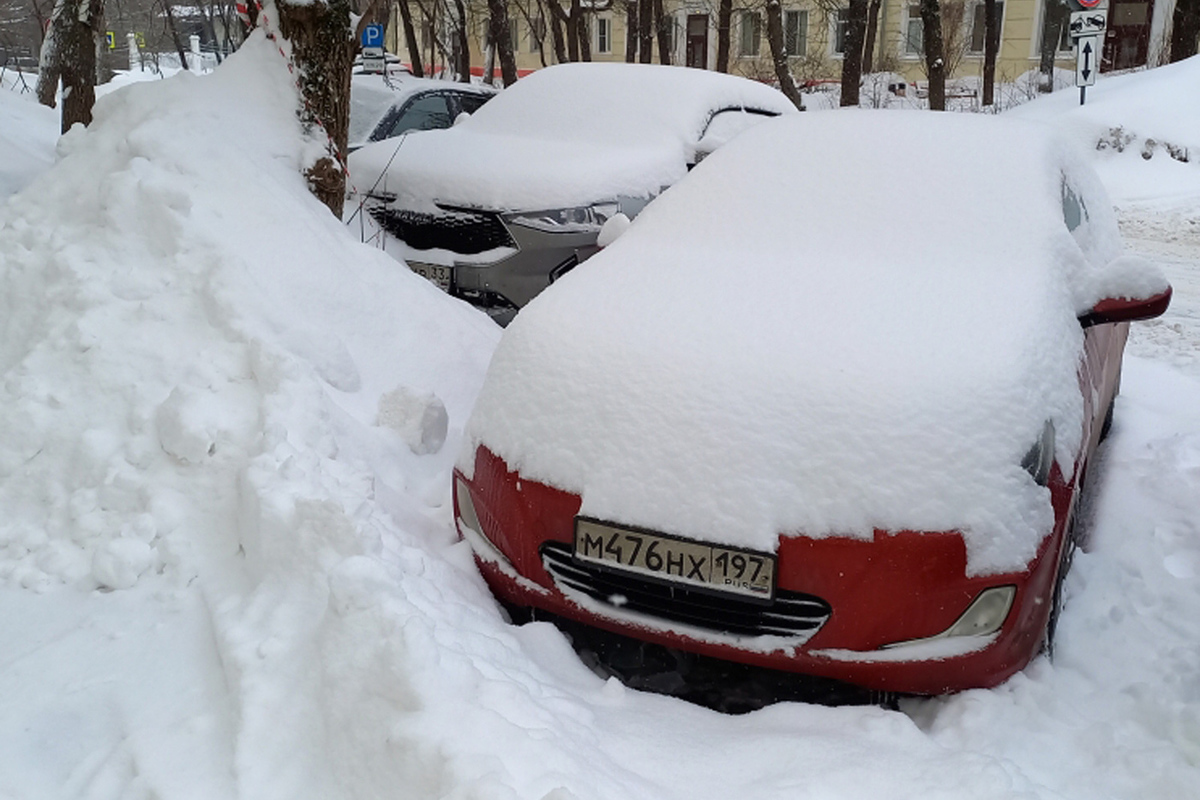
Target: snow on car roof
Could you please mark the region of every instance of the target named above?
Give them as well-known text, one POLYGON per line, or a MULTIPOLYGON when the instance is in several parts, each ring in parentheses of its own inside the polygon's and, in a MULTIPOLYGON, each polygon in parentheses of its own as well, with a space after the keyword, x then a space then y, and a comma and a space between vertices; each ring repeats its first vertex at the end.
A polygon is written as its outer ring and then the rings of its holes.
POLYGON ((431 211, 431 201, 504 210, 525 210, 584 204, 621 197, 649 197, 683 177, 707 122, 716 110, 745 108, 781 114, 796 112, 784 95, 771 87, 739 77, 680 67, 616 63, 573 63, 541 69, 509 87, 463 123, 445 131, 410 134, 401 142, 377 143, 353 154, 349 165, 357 183, 395 193, 400 206, 431 211))
POLYGON ((537 71, 503 91, 504 102, 492 104, 476 113, 466 126, 481 132, 622 145, 635 137, 639 140, 665 138, 675 142, 698 140, 714 109, 747 108, 778 114, 796 111, 783 94, 764 84, 730 75, 682 67, 640 64, 583 62, 557 65, 537 71))
POLYGON ((1042 126, 923 112, 844 112, 769 120, 713 155, 643 212, 622 239, 559 281, 521 312, 505 333, 472 418, 461 466, 470 469, 474 443, 485 444, 525 476, 583 495, 582 514, 772 552, 780 532, 867 538, 876 530, 962 530, 972 575, 1024 568, 1053 522, 1048 490, 1035 484, 1019 465, 1048 418, 1057 428, 1059 464, 1069 473, 1080 438, 1083 410, 1075 371, 1082 338, 1073 283, 1090 269, 1061 212, 1064 180, 1088 199, 1091 216, 1080 238, 1097 264, 1119 254, 1119 240, 1106 197, 1071 151, 1042 126))

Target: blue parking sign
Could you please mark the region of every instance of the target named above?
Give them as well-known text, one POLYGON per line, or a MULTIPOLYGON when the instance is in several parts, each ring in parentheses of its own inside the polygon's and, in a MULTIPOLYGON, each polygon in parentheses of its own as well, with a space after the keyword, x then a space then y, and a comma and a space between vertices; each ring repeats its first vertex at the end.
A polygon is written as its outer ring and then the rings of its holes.
POLYGON ((361 46, 365 48, 372 47, 383 47, 384 43, 384 26, 380 24, 369 24, 362 29, 361 38, 361 46))

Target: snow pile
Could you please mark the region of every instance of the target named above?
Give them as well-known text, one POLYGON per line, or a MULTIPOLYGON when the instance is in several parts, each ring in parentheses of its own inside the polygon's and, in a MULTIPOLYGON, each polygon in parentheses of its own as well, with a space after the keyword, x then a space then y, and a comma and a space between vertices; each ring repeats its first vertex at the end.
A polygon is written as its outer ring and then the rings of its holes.
POLYGON ((1080 106, 1078 92, 1067 90, 1047 95, 1006 112, 1009 116, 1049 122, 1087 149, 1095 152, 1093 162, 1118 203, 1150 198, 1162 199, 1194 197, 1200 190, 1200 103, 1195 99, 1200 82, 1200 55, 1174 64, 1112 77, 1104 77, 1087 91, 1085 106, 1080 106))
POLYGON ((695 156, 695 147, 715 111, 745 107, 784 115, 796 110, 779 91, 746 79, 694 69, 635 64, 573 63, 541 69, 507 89, 465 121, 450 130, 410 134, 402 140, 377 143, 354 153, 349 162, 356 185, 364 191, 370 187, 397 194, 400 207, 431 212, 430 201, 504 210, 539 210, 618 199, 651 197, 683 176, 695 156))
POLYGON ((1105 194, 1089 170, 1042 126, 1007 123, 992 117, 860 112, 783 118, 762 124, 714 155, 647 209, 621 239, 538 297, 506 331, 477 406, 460 466, 471 468, 473 445, 483 443, 526 477, 583 495, 582 514, 772 552, 781 532, 870 537, 874 530, 963 530, 971 574, 992 574, 1024 568, 1053 522, 1048 489, 1035 485, 1019 464, 1049 419, 1057 431, 1059 465, 1070 478, 1083 421, 1076 369, 1083 335, 1074 317, 1111 293, 1167 285, 1154 268, 1131 259, 1115 262, 1120 242, 1105 194), (1095 209, 1071 237, 1061 212, 1064 180, 1095 209), (920 217, 901 225, 899 197, 920 217))
POLYGON ((23 188, 37 175, 53 163, 54 155, 52 144, 60 129, 59 113, 37 103, 32 91, 36 75, 25 78, 26 84, 12 78, 20 73, 8 73, 0 87, 0 150, 6 154, 0 162, 0 201, 23 188))
POLYGON ((907 714, 786 704, 736 719, 599 680, 584 668, 558 633, 544 623, 514 629, 503 622, 453 531, 449 507, 449 462, 496 335, 491 323, 347 237, 307 193, 297 172, 307 147, 294 121, 292 85, 274 50, 256 38, 210 77, 184 76, 118 91, 99 105, 93 128, 65 139, 59 164, 0 211, 0 686, 0 798, 163 798, 494 798, 498 800, 712 799, 973 797, 984 800, 1190 797, 1200 781, 1196 755, 1200 621, 1196 382, 1131 369, 1108 456, 1119 491, 1099 510, 1094 549, 1073 581, 1055 668, 1043 661, 999 690, 906 705, 907 714), (402 432, 437 434, 437 398, 447 413, 446 443, 420 456, 402 432))

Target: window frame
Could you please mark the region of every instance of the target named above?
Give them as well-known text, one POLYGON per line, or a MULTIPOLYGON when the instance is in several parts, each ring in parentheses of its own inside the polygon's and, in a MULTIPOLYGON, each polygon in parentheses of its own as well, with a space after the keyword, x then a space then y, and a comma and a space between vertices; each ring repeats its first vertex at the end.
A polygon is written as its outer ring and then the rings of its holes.
POLYGON ((907 2, 904 7, 904 24, 900 33, 901 39, 901 57, 910 60, 919 60, 924 57, 923 26, 923 21, 920 15, 920 4, 916 2, 907 2), (912 26, 917 25, 917 34, 914 41, 912 26), (914 17, 913 9, 917 10, 914 17))
POLYGON ((800 58, 807 56, 808 22, 808 9, 784 9, 784 49, 788 58, 800 58), (789 22, 793 19, 797 20, 796 30, 789 34, 789 22), (797 47, 788 48, 789 36, 793 36, 797 47))
MULTIPOLYGON (((984 56, 986 44, 986 21, 983 16, 986 12, 986 7, 982 0, 978 0, 972 5, 971 20, 971 26, 967 38, 967 57, 980 58, 984 56), (977 22, 981 29, 980 36, 980 46, 979 50, 974 49, 975 33, 977 22)), ((1000 43, 1003 44, 1004 34, 1004 26, 1006 9, 1006 0, 996 0, 999 6, 1000 43)))
POLYGON ((603 15, 598 15, 594 18, 596 19, 594 47, 597 54, 612 55, 612 21, 610 17, 603 15))
POLYGON ((761 56, 762 27, 762 18, 758 11, 744 10, 739 13, 738 58, 757 58, 761 56), (752 41, 753 47, 747 49, 748 38, 752 41))

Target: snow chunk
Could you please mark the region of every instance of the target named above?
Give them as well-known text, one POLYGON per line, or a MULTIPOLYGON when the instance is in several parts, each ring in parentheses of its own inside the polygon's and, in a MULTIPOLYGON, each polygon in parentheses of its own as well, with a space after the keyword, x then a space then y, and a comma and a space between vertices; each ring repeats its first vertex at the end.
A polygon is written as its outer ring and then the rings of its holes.
POLYGON ((121 538, 109 541, 94 552, 91 575, 99 585, 113 589, 128 589, 136 585, 138 578, 152 566, 155 560, 154 549, 144 542, 136 539, 121 538))
POLYGON ((419 394, 402 386, 380 397, 376 425, 388 428, 398 432, 414 453, 419 455, 439 452, 444 444, 448 429, 449 417, 444 404, 437 396, 431 393, 419 394))

